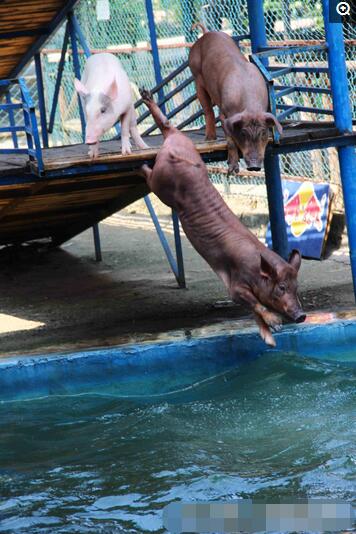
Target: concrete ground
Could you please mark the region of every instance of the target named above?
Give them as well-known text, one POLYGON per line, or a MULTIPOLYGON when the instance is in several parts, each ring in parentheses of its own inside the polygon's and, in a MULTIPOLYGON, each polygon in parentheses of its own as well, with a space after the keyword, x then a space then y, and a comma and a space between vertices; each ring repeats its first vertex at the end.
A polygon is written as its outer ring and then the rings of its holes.
MULTIPOLYGON (((50 251, 38 246, 7 247, 0 250, 0 355, 69 350, 76 348, 103 346, 130 340, 138 336, 180 328, 188 329, 237 317, 244 317, 250 315, 243 306, 224 306, 228 298, 222 283, 193 249, 184 236, 183 242, 187 287, 186 291, 178 289, 150 220, 147 216, 120 212, 100 224, 103 258, 101 264, 95 261, 92 236, 90 229, 58 249, 50 251)), ((301 299, 306 311, 350 308, 355 306, 347 247, 345 243, 325 261, 303 261, 299 277, 301 299)), ((173 240, 170 221, 166 218, 164 225, 171 244, 173 240)))

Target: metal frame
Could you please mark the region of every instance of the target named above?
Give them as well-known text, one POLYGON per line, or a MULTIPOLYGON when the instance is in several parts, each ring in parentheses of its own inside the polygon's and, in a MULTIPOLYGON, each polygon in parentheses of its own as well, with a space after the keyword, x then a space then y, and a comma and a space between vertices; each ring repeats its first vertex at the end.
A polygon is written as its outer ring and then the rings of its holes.
MULTIPOLYGON (((287 233, 285 223, 283 193, 282 189, 280 168, 278 155, 273 154, 267 149, 264 162, 268 203, 270 216, 273 249, 286 260, 288 256, 288 244, 287 233)), ((267 41, 263 5, 263 0, 247 0, 252 53, 255 54, 263 48, 267 49, 267 41)), ((261 62, 263 69, 267 73, 268 57, 262 57, 261 62)), ((275 114, 276 110, 271 105, 271 112, 275 114)))
MULTIPOLYGON (((262 46, 262 51, 251 54, 250 59, 259 69, 264 77, 268 85, 270 106, 271 112, 281 121, 297 112, 304 112, 328 115, 333 115, 333 111, 328 109, 308 107, 297 105, 285 105, 277 102, 278 99, 290 94, 298 92, 307 92, 314 93, 331 94, 331 91, 327 89, 295 86, 276 86, 274 82, 278 77, 297 72, 293 64, 282 68, 275 66, 271 69, 266 62, 270 57, 289 56, 306 51, 327 51, 326 45, 322 44, 321 45, 301 46, 292 46, 272 47, 262 46), (276 111, 280 109, 285 111, 279 113, 276 111)), ((280 136, 279 132, 273 128, 273 138, 275 143, 279 142, 280 136)), ((320 72, 320 68, 316 67, 314 72, 320 72)))
POLYGON ((7 154, 28 154, 30 162, 36 162, 40 176, 43 172, 43 164, 42 153, 34 104, 24 79, 20 77, 19 79, 4 80, 0 80, 0 88, 4 88, 6 93, 6 104, 0 104, 0 110, 8 112, 10 127, 0 127, 0 132, 6 132, 11 133, 14 146, 14 148, 10 148, 0 149, 0 153, 7 154), (12 103, 10 94, 11 86, 19 85, 21 98, 21 104, 16 104, 12 103), (16 109, 23 109, 24 124, 19 126, 15 124, 13 111, 16 109), (27 148, 18 148, 17 132, 26 132, 27 148))
MULTIPOLYGON (((322 0, 327 45, 292 47, 268 47, 267 42, 263 6, 263 0, 247 0, 253 62, 259 67, 269 86, 271 111, 281 120, 299 111, 334 115, 336 127, 342 135, 331 138, 307 141, 296 144, 278 144, 279 139, 278 132, 274 132, 275 144, 267 148, 265 162, 266 182, 271 222, 273 249, 286 259, 288 251, 278 154, 335 146, 338 150, 349 239, 352 274, 356 297, 356 198, 356 184, 354 177, 356 158, 354 149, 355 137, 352 133, 352 120, 349 99, 342 27, 341 23, 329 23, 330 0, 322 0), (267 66, 270 56, 289 56, 306 50, 325 50, 328 54, 328 67, 267 66), (278 84, 274 81, 281 76, 293 72, 329 73, 332 89, 301 87, 278 84), (295 105, 289 106, 278 102, 279 98, 297 92, 332 94, 333 110, 295 105)), ((36 42, 32 45, 12 72, 10 78, 15 77, 22 68, 35 56, 43 145, 48 145, 47 133, 53 130, 55 114, 68 44, 71 38, 75 74, 80 77, 80 68, 77 41, 81 44, 86 55, 91 54, 83 34, 72 10, 76 0, 69 0, 46 27, 39 30, 21 30, 0 33, 0 39, 24 36, 38 36, 36 42), (40 57, 38 51, 48 37, 67 16, 68 18, 50 115, 48 129, 46 129, 46 113, 40 57)), ((39 135, 33 103, 24 80, 20 79, 0 81, 0 89, 6 94, 6 103, 0 105, 0 109, 8 113, 10 127, 0 129, 11 133, 14 148, 0 151, 7 153, 24 153, 29 155, 30 161, 36 161, 40 176, 43 172, 43 162, 39 135), (10 92, 11 85, 16 83, 20 85, 22 104, 13 104, 10 92), (19 149, 17 135, 21 131, 26 131, 28 149, 19 149), (14 115, 16 109, 23 109, 24 125, 16 126, 14 115)), ((187 62, 163 80, 162 78, 152 0, 145 0, 151 42, 153 63, 157 85, 153 92, 158 93, 158 103, 163 111, 167 101, 193 81, 190 77, 174 90, 164 95, 163 87, 187 67, 187 62)), ((172 213, 177 257, 175 261, 157 220, 147 196, 145 200, 163 247, 180 286, 185 287, 178 218, 172 213)), ((169 119, 194 101, 197 95, 192 95, 177 108, 168 114, 169 119)), ((184 128, 204 113, 200 110, 179 124, 177 128, 184 128)), ((83 133, 85 125, 84 113, 79 102, 83 133)), ((97 230, 94 226, 95 243, 100 245, 97 230)), ((139 117, 138 123, 150 115, 146 112, 139 117)), ((144 133, 148 134, 156 130, 152 126, 144 133)), ((93 169, 100 169, 102 165, 94 164, 93 169)), ((141 100, 134 104, 136 108, 141 104, 141 100)), ((236 41, 249 36, 239 36, 236 41)))
MULTIPOLYGON (((146 195, 144 200, 155 227, 159 239, 172 270, 180 288, 185 288, 185 283, 184 268, 178 218, 176 214, 172 210, 172 215, 176 253, 176 261, 174 258, 167 240, 161 227, 151 202, 150 198, 146 195)), ((64 66, 65 56, 68 43, 68 36, 70 37, 73 59, 73 64, 75 76, 80 79, 80 70, 79 55, 77 43, 78 40, 87 58, 92 54, 87 43, 78 21, 71 10, 67 17, 68 21, 67 23, 60 62, 58 68, 59 73, 58 78, 61 78, 64 66)), ((154 24, 153 11, 151 0, 146 0, 146 5, 150 31, 152 51, 155 73, 157 84, 156 92, 164 98, 162 78, 160 68, 157 40, 154 24)), ((93 235, 97 262, 102 260, 100 238, 99 227, 97 223, 93 227, 93 235)), ((78 94, 78 99, 82 129, 83 143, 85 139, 85 118, 81 102, 78 94)), ((50 127, 53 128, 56 105, 55 99, 52 106, 50 127)), ((54 98, 58 99, 60 81, 55 89, 54 98)), ((118 123, 115 127, 118 134, 120 135, 121 129, 118 123)), ((164 103, 160 107, 164 112, 164 103)))
MULTIPOLYGON (((146 10, 148 21, 153 60, 157 87, 156 90, 161 101, 164 99, 163 84, 159 55, 152 2, 152 0, 145 0, 146 10)), ((180 232, 178 216, 174 210, 172 210, 172 217, 176 254, 176 262, 174 265, 170 262, 172 268, 179 286, 181 289, 186 287, 184 268, 184 263, 182 251, 180 232)), ((163 232, 157 232, 168 259, 169 252, 168 254, 169 247, 168 243, 164 236, 163 232)), ((151 214, 153 207, 148 196, 145 196, 145 203, 151 214)), ((165 108, 164 103, 159 103, 161 109, 165 114, 165 108)))
MULTIPOLYGON (((322 0, 324 22, 328 54, 331 87, 334 111, 335 124, 341 133, 348 133, 352 132, 352 117, 348 87, 344 42, 342 25, 341 21, 337 23, 331 23, 329 19, 330 11, 330 4, 329 0, 322 0)), ((353 283, 355 298, 356 298, 356 185, 355 177, 356 161, 355 148, 351 146, 338 147, 338 153, 341 179, 343 190, 344 202, 349 244, 349 248, 353 283)))

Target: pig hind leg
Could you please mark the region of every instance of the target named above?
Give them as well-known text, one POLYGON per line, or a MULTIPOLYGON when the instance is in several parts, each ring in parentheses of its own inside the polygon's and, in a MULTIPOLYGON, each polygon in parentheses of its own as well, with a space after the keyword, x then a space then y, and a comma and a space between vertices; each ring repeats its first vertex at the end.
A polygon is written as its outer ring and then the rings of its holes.
POLYGON ((170 123, 153 99, 151 92, 144 89, 140 89, 140 93, 144 102, 147 106, 153 117, 158 127, 161 131, 165 139, 168 135, 176 131, 176 130, 170 123))
POLYGON ((216 140, 216 131, 215 118, 211 98, 198 78, 196 81, 197 95, 203 109, 205 117, 206 123, 206 140, 216 140))
POLYGON ((149 148, 148 146, 143 140, 138 130, 137 125, 134 107, 132 106, 131 110, 130 111, 130 133, 136 146, 137 147, 143 149, 149 148))

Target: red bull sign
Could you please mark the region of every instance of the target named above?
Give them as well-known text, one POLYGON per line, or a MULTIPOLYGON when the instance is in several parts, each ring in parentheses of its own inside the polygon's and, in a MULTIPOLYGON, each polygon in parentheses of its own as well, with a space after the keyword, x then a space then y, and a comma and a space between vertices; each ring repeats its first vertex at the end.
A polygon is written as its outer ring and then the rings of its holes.
MULTIPOLYGON (((284 209, 288 240, 289 249, 298 248, 303 256, 313 258, 320 259, 326 234, 329 209, 330 205, 330 188, 329 184, 316 184, 312 182, 295 182, 287 180, 282 181, 284 204, 284 209)), ((271 240, 270 225, 268 225, 266 240, 269 247, 271 247, 271 240)))

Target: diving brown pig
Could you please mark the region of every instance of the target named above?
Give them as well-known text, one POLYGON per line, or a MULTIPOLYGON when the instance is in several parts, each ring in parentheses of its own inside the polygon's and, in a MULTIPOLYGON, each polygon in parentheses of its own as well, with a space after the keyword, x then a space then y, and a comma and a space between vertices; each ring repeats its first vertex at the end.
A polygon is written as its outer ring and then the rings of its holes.
POLYGON ((202 106, 206 122, 206 140, 212 140, 216 138, 216 130, 213 105, 218 105, 223 128, 227 138, 229 171, 239 171, 239 149, 249 170, 260 170, 263 163, 266 146, 268 142, 268 128, 275 127, 282 134, 282 127, 274 115, 268 112, 268 94, 265 80, 257 67, 245 58, 231 37, 222 32, 209 32, 202 23, 196 23, 193 28, 200 26, 204 34, 192 47, 189 54, 189 65, 195 80, 198 98, 202 106))
POLYGON ((278 329, 281 325, 280 313, 297 322, 302 322, 306 317, 302 310, 297 294, 297 275, 301 262, 301 256, 297 250, 293 250, 288 263, 266 247, 243 225, 226 204, 209 179, 206 167, 193 143, 189 138, 172 126, 155 103, 149 91, 141 90, 141 96, 151 112, 164 137, 164 142, 157 155, 156 161, 152 171, 146 164, 142 167, 148 186, 163 202, 176 211, 186 234, 195 249, 207 262, 224 283, 233 301, 247 304, 254 312, 261 336, 267 344, 274 346, 275 342, 269 328, 278 329))

